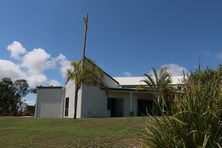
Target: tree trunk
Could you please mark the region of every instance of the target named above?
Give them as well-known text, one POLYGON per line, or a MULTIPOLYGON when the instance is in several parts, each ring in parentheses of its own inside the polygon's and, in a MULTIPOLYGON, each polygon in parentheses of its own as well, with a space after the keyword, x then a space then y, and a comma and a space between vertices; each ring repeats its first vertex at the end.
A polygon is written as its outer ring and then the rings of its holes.
POLYGON ((77 85, 75 88, 75 97, 74 110, 74 119, 76 119, 77 111, 77 107, 78 95, 79 87, 77 85))

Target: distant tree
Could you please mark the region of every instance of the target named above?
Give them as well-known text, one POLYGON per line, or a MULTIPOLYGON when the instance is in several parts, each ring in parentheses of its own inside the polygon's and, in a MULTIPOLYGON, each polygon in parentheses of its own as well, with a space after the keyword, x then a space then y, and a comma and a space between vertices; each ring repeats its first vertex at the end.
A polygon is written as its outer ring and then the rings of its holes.
POLYGON ((26 80, 22 79, 18 80, 16 80, 13 85, 15 91, 15 95, 19 97, 20 98, 26 96, 29 91, 29 86, 26 80))
POLYGON ((22 103, 22 97, 26 96, 26 95, 29 91, 28 89, 29 87, 26 81, 27 80, 20 79, 22 80, 17 80, 14 82, 9 78, 3 78, 0 82, 0 114, 16 114, 18 111, 19 107, 22 103))
POLYGON ((85 56, 80 62, 76 61, 72 61, 71 64, 72 68, 67 71, 67 76, 68 80, 74 80, 75 82, 75 95, 74 112, 74 119, 76 119, 77 109, 78 94, 79 90, 83 84, 86 85, 96 86, 100 86, 100 87, 104 86, 102 82, 103 77, 103 73, 101 69, 97 66, 96 67, 95 63, 91 61, 93 60, 87 59, 85 56))
POLYGON ((163 111, 166 106, 166 99, 168 99, 170 95, 171 92, 172 94, 172 88, 170 88, 171 78, 170 74, 167 71, 168 67, 162 67, 159 72, 154 68, 153 68, 151 73, 146 73, 144 74, 146 78, 147 79, 143 80, 147 85, 147 90, 152 93, 158 105, 160 105, 160 106, 163 111))

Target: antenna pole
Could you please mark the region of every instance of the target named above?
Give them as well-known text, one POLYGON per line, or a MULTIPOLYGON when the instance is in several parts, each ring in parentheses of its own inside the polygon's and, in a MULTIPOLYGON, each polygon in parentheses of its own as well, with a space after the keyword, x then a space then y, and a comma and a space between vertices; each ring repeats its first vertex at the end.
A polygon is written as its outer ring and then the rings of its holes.
POLYGON ((84 27, 85 25, 84 30, 84 39, 83 52, 83 60, 86 56, 86 42, 88 27, 88 13, 84 18, 84 25, 85 23, 84 27))

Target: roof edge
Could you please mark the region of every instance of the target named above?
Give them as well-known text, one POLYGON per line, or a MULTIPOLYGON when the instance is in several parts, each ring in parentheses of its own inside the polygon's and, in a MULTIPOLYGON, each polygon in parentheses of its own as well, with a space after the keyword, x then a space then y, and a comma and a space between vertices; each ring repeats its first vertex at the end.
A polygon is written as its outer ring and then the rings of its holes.
POLYGON ((62 89, 64 87, 60 86, 54 86, 56 87, 52 86, 40 86, 36 88, 39 89, 60 89, 58 88, 62 89))
MULTIPOLYGON (((119 85, 120 83, 110 75, 104 71, 104 70, 94 63, 89 59, 86 57, 85 57, 87 60, 88 61, 95 66, 100 68, 105 75, 106 75, 114 81, 119 85)), ((68 78, 65 84, 66 85, 68 83, 69 79, 68 78)), ((81 59, 80 61, 82 61, 81 59)))

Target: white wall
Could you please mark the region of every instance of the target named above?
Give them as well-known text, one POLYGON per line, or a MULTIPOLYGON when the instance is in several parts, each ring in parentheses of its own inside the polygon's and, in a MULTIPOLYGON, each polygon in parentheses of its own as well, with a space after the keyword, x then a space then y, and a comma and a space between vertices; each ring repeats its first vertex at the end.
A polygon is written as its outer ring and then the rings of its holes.
POLYGON ((37 100, 36 105, 37 103, 35 116, 38 117, 49 117, 62 118, 63 112, 63 106, 64 92, 64 88, 38 88, 37 95, 37 100))
POLYGON ((93 86, 83 86, 82 89, 82 105, 81 116, 82 118, 89 117, 109 117, 110 115, 109 111, 107 109, 107 99, 106 92, 103 90, 97 87, 93 86))
MULTIPOLYGON (((70 97, 69 98, 69 105, 68 116, 66 117, 65 115, 64 118, 72 118, 74 117, 74 111, 75 95, 75 81, 73 80, 69 80, 66 85, 65 98, 70 97)), ((82 88, 80 88, 78 93, 77 108, 77 118, 81 118, 81 113, 82 105, 81 107, 82 101, 81 102, 82 98, 82 88)), ((64 100, 64 110, 65 108, 65 99, 64 100)))
MULTIPOLYGON (((68 114, 68 118, 73 118, 74 116, 74 101, 75 87, 75 82, 73 80, 69 80, 66 85, 65 87, 66 87, 65 93, 65 97, 64 102, 66 101, 65 100, 68 96, 69 100, 69 107, 68 114)), ((66 118, 65 115, 64 117, 66 118)), ((65 103, 63 104, 65 105, 65 103)))
MULTIPOLYGON (((85 86, 84 85, 84 90, 82 89, 83 87, 83 86, 82 86, 79 91, 78 95, 77 110, 77 118, 88 117, 90 116, 90 112, 93 112, 93 116, 98 117, 107 117, 108 113, 109 114, 106 108, 107 106, 107 101, 105 91, 100 89, 96 87, 90 86, 85 86), (91 101, 91 105, 90 103, 91 101)), ((73 118, 74 114, 75 91, 75 82, 74 80, 70 80, 66 83, 65 98, 70 97, 69 98, 69 108, 68 115, 67 117, 63 116, 66 118, 73 118)), ((118 83, 104 73, 103 82, 104 83, 106 87, 115 88, 116 88, 120 85, 118 83)), ((65 108, 65 99, 64 100, 64 110, 65 108)))

